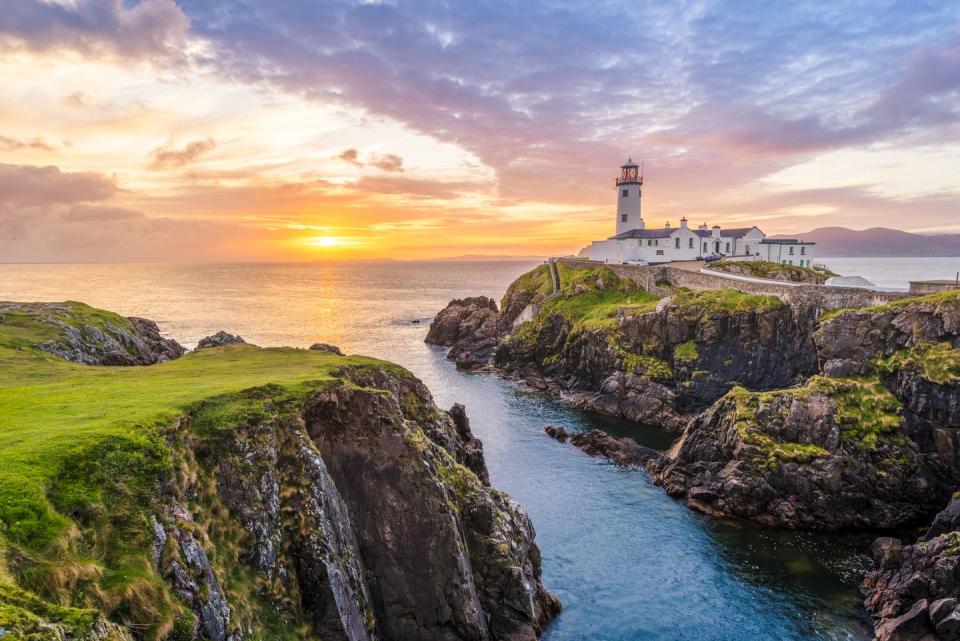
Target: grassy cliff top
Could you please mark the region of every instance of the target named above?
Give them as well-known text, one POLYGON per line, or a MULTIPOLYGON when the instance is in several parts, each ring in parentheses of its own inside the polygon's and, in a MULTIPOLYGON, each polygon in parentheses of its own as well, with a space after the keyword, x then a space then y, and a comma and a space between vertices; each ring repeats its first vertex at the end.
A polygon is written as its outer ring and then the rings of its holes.
MULTIPOLYGON (((327 353, 289 348, 259 348, 245 344, 199 351, 170 362, 150 366, 114 367, 79 365, 56 358, 32 346, 57 337, 64 329, 44 320, 46 315, 20 311, 0 316, 0 461, 0 545, 3 539, 37 550, 54 543, 68 527, 68 521, 56 511, 48 495, 52 481, 79 462, 95 459, 107 449, 134 452, 158 447, 158 429, 175 421, 191 407, 207 399, 224 397, 250 388, 268 385, 282 386, 297 396, 337 379, 337 373, 343 366, 397 367, 365 357, 342 357, 327 353)), ((53 316, 69 325, 78 320, 117 323, 125 321, 122 317, 77 303, 65 303, 53 316)))

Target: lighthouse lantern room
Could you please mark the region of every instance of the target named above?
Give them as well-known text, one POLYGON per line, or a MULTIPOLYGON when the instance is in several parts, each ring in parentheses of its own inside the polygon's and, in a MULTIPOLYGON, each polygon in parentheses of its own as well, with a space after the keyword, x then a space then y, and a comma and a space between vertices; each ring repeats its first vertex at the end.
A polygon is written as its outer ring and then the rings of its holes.
POLYGON ((616 178, 617 200, 617 220, 616 233, 618 234, 634 229, 644 229, 645 225, 641 215, 641 193, 643 178, 641 167, 634 162, 631 157, 625 164, 620 167, 620 175, 616 178))

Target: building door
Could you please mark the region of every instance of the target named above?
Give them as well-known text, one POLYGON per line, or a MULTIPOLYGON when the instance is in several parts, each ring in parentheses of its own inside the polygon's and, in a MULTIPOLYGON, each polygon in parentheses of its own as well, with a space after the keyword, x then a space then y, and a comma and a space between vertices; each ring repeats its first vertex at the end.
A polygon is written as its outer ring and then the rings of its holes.
POLYGON ((715 253, 720 253, 720 248, 721 246, 720 241, 716 241, 715 244, 715 253))

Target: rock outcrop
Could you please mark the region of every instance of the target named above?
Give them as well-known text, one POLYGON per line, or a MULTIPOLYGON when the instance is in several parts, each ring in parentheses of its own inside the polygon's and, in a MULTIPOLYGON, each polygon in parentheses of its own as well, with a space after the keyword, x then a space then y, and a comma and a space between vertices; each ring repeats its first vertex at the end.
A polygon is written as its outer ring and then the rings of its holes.
POLYGON ((243 338, 238 335, 231 334, 222 330, 214 334, 203 338, 199 340, 195 350, 199 350, 236 344, 245 344, 246 342, 243 338))
MULTIPOLYGON (((647 466, 671 494, 706 512, 748 517, 770 524, 796 528, 896 528, 917 525, 940 509, 960 482, 960 297, 956 292, 901 300, 877 307, 821 313, 814 297, 791 301, 730 290, 682 291, 661 298, 607 269, 559 265, 560 291, 555 294, 545 266, 517 278, 504 297, 496 326, 486 308, 481 343, 488 354, 491 328, 495 327, 498 343, 492 357, 497 371, 558 395, 575 406, 682 433, 670 451, 647 466)), ((469 352, 474 324, 444 320, 445 336, 454 336, 459 352, 469 352)), ((617 447, 602 437, 583 448, 618 458, 617 447)), ((440 317, 463 318, 462 306, 453 303, 440 317)))
POLYGON ((803 386, 761 393, 738 388, 693 420, 664 459, 657 477, 672 495, 689 498, 695 488, 708 488, 714 497, 711 502, 691 501, 692 506, 707 511, 751 517, 769 523, 794 527, 833 529, 846 527, 887 528, 915 525, 936 512, 960 485, 960 348, 960 298, 954 295, 907 299, 875 308, 841 311, 824 319, 814 337, 824 373, 810 379, 803 386))
POLYGON ((516 503, 489 486, 480 442, 473 437, 461 405, 445 413, 435 407, 426 388, 410 376, 370 368, 343 370, 343 381, 313 393, 302 406, 286 408, 266 390, 251 394, 265 396, 259 403, 277 408, 251 424, 216 431, 212 437, 190 437, 181 447, 184 471, 177 476, 196 480, 178 486, 163 511, 155 516, 158 568, 193 615, 197 632, 213 640, 242 640, 257 611, 240 611, 228 586, 234 563, 258 577, 265 585, 264 597, 276 607, 286 625, 307 625, 319 638, 361 641, 378 638, 411 639, 534 640, 560 607, 540 582, 540 561, 530 520, 516 503), (229 559, 210 562, 209 544, 221 549, 211 526, 233 541, 229 559), (208 521, 210 504, 223 506, 217 521, 208 521))
POLYGON ((938 509, 949 494, 950 483, 930 461, 925 460, 902 428, 896 399, 880 384, 819 377, 800 388, 757 393, 738 388, 692 421, 664 459, 655 477, 672 496, 686 498, 690 506, 710 513, 739 515, 773 525, 795 528, 836 530, 846 528, 888 529, 915 523, 938 509), (870 405, 879 414, 871 419, 863 414, 858 425, 852 419, 870 405))
POLYGON ((56 303, 26 303, 0 302, 0 322, 10 326, 45 326, 51 338, 31 346, 66 360, 88 365, 111 365, 115 366, 146 365, 177 359, 187 350, 174 340, 162 337, 154 321, 136 317, 125 317, 74 302, 56 303))
POLYGON ((549 436, 561 442, 568 442, 589 455, 608 459, 618 465, 627 466, 645 466, 657 460, 659 454, 654 450, 640 445, 631 438, 615 438, 601 430, 592 430, 585 432, 569 432, 561 427, 547 425, 543 431, 549 436))
POLYGON ((488 364, 497 346, 499 337, 498 326, 498 311, 496 303, 487 297, 480 297, 453 300, 432 321, 425 341, 431 344, 449 347, 448 358, 454 361, 459 369, 478 369, 488 364))
POLYGON ((337 355, 343 355, 343 353, 338 346, 320 342, 318 342, 311 345, 308 349, 312 351, 318 351, 325 352, 337 355))
POLYGON ((863 581, 866 607, 876 619, 876 641, 955 641, 960 638, 960 537, 960 498, 954 498, 936 518, 924 536, 914 544, 905 546, 895 539, 881 539, 873 545, 876 566, 863 581))

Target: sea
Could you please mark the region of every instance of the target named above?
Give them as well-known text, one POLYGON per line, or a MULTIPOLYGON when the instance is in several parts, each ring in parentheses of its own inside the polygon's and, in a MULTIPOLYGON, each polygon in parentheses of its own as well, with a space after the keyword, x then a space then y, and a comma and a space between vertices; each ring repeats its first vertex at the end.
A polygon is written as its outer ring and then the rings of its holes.
MULTIPOLYGON (((536 528, 545 585, 563 601, 563 611, 544 636, 548 641, 596 640, 617 641, 664 640, 726 641, 871 639, 871 622, 861 606, 858 583, 870 563, 865 553, 870 538, 783 531, 739 520, 715 519, 693 512, 652 484, 645 471, 620 468, 548 438, 541 430, 547 423, 578 431, 597 427, 663 450, 673 438, 654 426, 642 426, 574 410, 552 398, 493 375, 458 372, 442 350, 423 343, 432 316, 452 299, 485 294, 498 300, 512 280, 538 263, 529 261, 417 262, 177 265, 163 264, 0 264, 0 300, 31 301, 76 300, 123 314, 154 319, 164 333, 191 347, 202 337, 224 329, 260 346, 306 346, 318 341, 337 344, 346 352, 383 358, 405 366, 426 383, 440 406, 464 403, 475 434, 482 439, 493 484, 514 496, 529 513, 536 528)), ((960 266, 960 258, 828 258, 819 260, 838 273, 863 276, 878 285, 903 289, 912 278, 952 278, 960 266)))

